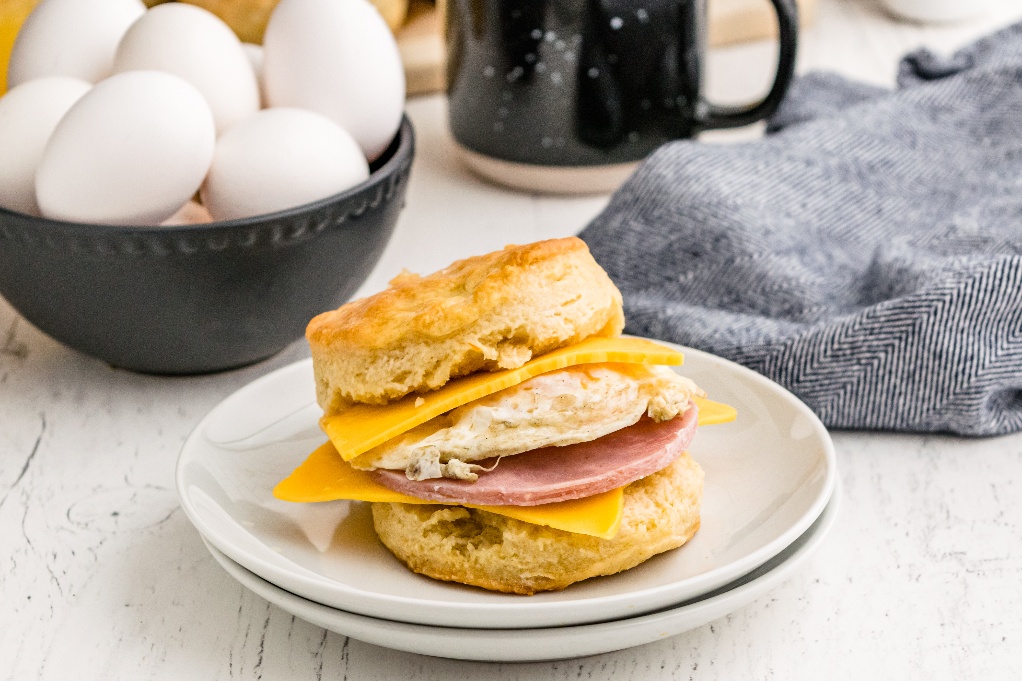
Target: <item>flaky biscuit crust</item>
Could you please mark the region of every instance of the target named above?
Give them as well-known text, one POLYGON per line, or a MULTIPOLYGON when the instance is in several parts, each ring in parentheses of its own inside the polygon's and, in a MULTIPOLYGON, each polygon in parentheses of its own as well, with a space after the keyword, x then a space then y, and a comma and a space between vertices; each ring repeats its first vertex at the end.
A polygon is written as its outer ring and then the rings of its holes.
POLYGON ((436 579, 472 585, 495 591, 527 595, 541 591, 558 590, 594 576, 610 575, 632 568, 653 556, 685 544, 699 528, 703 480, 703 470, 686 452, 670 466, 626 487, 622 524, 616 538, 609 540, 538 526, 484 511, 457 506, 417 505, 375 502, 372 506, 374 525, 383 544, 413 571, 436 579))
POLYGON ((432 275, 421 276, 405 272, 394 279, 387 290, 319 315, 309 323, 306 334, 312 352, 318 400, 326 413, 334 413, 355 402, 383 404, 413 392, 423 392, 441 387, 451 378, 482 370, 498 370, 518 367, 536 355, 579 342, 590 335, 617 336, 624 326, 620 293, 580 239, 572 237, 509 247, 497 252, 461 260, 432 275))

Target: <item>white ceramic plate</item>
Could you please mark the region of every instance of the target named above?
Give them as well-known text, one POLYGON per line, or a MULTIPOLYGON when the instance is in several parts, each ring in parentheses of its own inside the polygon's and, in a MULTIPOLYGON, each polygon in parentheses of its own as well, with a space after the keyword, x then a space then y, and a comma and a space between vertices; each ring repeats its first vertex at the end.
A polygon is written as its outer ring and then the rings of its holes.
POLYGON ((734 405, 740 413, 737 422, 699 429, 690 451, 706 472, 701 529, 685 547, 656 557, 638 567, 615 576, 588 580, 560 591, 525 598, 431 580, 408 571, 376 540, 367 503, 339 501, 314 504, 285 503, 273 498, 270 490, 325 439, 318 428, 311 364, 308 360, 280 369, 244 387, 212 410, 187 439, 178 463, 177 483, 183 509, 201 534, 226 555, 264 579, 288 591, 321 604, 372 617, 439 626, 525 628, 562 626, 613 620, 650 612, 710 592, 764 564, 799 537, 821 514, 835 484, 836 470, 833 446, 825 428, 805 405, 778 385, 745 368, 703 352, 682 348, 687 358, 682 372, 696 380, 714 399, 734 405))
POLYGON ((839 487, 835 491, 823 513, 809 529, 778 555, 746 576, 705 596, 656 613, 604 623, 552 628, 526 629, 473 629, 426 626, 362 616, 335 609, 298 597, 271 584, 242 567, 207 543, 210 552, 229 574, 250 590, 289 613, 323 628, 373 644, 408 652, 457 659, 502 662, 546 661, 606 653, 657 641, 701 626, 730 613, 760 597, 789 577, 820 545, 834 523, 839 507, 839 487))

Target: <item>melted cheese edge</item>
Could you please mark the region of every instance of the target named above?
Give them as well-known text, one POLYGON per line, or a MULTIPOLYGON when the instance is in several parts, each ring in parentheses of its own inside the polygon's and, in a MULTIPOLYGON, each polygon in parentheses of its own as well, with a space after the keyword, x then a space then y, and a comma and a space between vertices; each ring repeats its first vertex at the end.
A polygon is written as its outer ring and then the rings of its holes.
MULTIPOLYGON (((274 488, 273 493, 277 499, 294 502, 312 502, 336 500, 346 500, 419 504, 439 504, 393 491, 374 481, 368 473, 355 469, 341 458, 329 440, 314 451, 293 473, 274 488)), ((457 504, 556 529, 608 539, 612 539, 618 531, 623 513, 623 487, 585 498, 532 506, 496 506, 457 504)))

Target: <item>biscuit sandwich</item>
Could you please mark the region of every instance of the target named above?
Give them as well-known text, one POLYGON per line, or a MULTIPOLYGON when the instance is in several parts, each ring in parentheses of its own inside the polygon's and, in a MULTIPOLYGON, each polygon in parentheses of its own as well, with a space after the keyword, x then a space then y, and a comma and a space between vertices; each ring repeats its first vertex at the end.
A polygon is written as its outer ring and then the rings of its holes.
POLYGON ((315 317, 308 326, 318 401, 324 412, 321 425, 329 439, 273 491, 278 498, 299 503, 343 499, 371 502, 374 527, 381 542, 412 571, 431 577, 519 595, 559 589, 588 578, 620 572, 687 542, 699 528, 703 472, 687 451, 698 424, 731 420, 734 410, 709 400, 695 384, 669 367, 683 363, 681 353, 651 341, 620 336, 624 323, 620 293, 579 238, 566 238, 529 244, 463 260, 427 277, 403 272, 385 291, 315 317))

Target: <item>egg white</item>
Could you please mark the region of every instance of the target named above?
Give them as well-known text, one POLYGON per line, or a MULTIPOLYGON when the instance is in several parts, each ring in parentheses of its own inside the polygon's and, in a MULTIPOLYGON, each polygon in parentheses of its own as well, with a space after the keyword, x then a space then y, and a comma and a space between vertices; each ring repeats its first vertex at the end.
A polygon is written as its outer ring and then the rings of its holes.
POLYGON ((363 454, 350 462, 358 469, 404 469, 410 479, 418 480, 441 477, 475 480, 481 467, 470 463, 488 458, 508 456, 544 447, 568 445, 593 440, 633 424, 645 414, 658 421, 668 420, 684 412, 693 396, 703 394, 695 384, 666 367, 631 364, 586 364, 540 375, 518 385, 465 405, 433 419, 363 454))

